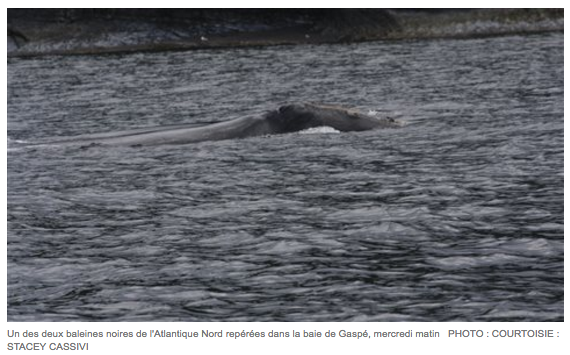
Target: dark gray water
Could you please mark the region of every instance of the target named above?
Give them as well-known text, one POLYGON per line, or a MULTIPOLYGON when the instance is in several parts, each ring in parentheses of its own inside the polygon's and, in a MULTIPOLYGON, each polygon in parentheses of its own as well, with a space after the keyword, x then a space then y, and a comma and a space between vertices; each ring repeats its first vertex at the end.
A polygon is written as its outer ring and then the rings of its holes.
POLYGON ((48 57, 29 60, 8 59, 8 320, 18 321, 563 321, 563 250, 563 33, 554 34, 480 39, 309 46, 88 57, 48 57), (225 120, 264 113, 284 102, 311 101, 339 104, 406 121, 402 129, 341 134, 330 130, 177 146, 137 147, 66 146, 28 147, 24 142, 50 141, 67 136, 148 126, 225 120))

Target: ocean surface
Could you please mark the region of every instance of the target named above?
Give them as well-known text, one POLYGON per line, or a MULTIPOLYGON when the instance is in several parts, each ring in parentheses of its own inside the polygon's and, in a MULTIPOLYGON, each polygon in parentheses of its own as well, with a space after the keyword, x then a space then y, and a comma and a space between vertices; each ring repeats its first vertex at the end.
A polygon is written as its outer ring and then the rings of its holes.
POLYGON ((563 183, 564 79, 563 33, 522 36, 326 45, 309 45, 98 56, 44 57, 32 59, 8 58, 8 142, 7 193, 8 321, 564 321, 563 183), (260 115, 285 103, 303 101, 342 105, 373 115, 393 117, 406 123, 402 128, 343 134, 327 127, 298 133, 175 146, 119 147, 68 145, 32 145, 77 135, 174 124, 219 122, 249 115, 260 115))

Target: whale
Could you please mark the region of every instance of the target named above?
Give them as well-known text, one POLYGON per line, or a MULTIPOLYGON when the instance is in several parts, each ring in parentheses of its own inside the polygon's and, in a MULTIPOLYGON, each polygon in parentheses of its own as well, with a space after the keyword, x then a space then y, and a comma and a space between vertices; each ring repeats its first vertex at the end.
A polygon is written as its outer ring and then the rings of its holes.
POLYGON ((296 132, 316 127, 327 126, 342 132, 355 132, 386 128, 399 128, 403 123, 388 117, 375 117, 361 113, 356 110, 335 106, 309 103, 295 103, 282 106, 261 116, 247 117, 203 125, 189 124, 132 130, 75 137, 57 142, 56 143, 75 143, 118 146, 141 146, 189 144, 207 141, 217 141, 296 132))

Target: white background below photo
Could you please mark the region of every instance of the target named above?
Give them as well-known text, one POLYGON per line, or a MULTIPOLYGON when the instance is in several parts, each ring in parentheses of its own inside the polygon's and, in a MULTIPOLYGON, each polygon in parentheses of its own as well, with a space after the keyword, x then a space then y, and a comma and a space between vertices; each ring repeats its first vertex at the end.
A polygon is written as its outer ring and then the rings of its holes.
POLYGON ((20 338, 6 338, 9 350, 23 349, 30 350, 34 348, 46 351, 76 348, 75 351, 87 351, 91 354, 118 353, 135 351, 180 353, 189 352, 202 353, 263 354, 269 352, 283 354, 295 351, 306 353, 315 351, 339 354, 354 352, 367 354, 388 352, 434 354, 456 354, 458 348, 464 354, 515 352, 519 354, 535 354, 546 348, 551 354, 564 354, 563 324, 559 323, 356 323, 294 323, 100 323, 96 324, 78 323, 12 323, 20 333, 20 338), (23 328, 29 333, 39 333, 40 337, 23 337, 23 328), (42 333, 51 337, 41 337, 42 333))

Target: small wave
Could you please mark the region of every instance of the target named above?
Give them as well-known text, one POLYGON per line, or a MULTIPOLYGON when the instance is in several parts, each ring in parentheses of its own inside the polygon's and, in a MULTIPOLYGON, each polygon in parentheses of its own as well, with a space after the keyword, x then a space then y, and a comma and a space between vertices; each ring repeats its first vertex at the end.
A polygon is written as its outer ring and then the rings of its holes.
POLYGON ((525 261, 525 258, 523 257, 501 253, 496 253, 496 254, 480 256, 479 255, 473 256, 452 256, 435 259, 431 258, 430 262, 434 265, 441 267, 442 269, 451 270, 466 268, 498 266, 521 263, 525 261))
POLYGON ((323 126, 319 127, 315 127, 300 131, 299 134, 321 134, 340 133, 340 131, 328 126, 323 126))
POLYGON ((20 145, 29 143, 27 141, 21 140, 12 139, 8 137, 7 140, 7 152, 12 152, 21 150, 22 148, 20 145))
POLYGON ((26 144, 30 142, 23 140, 12 139, 8 137, 7 140, 8 144, 26 144))

